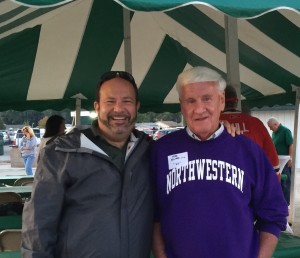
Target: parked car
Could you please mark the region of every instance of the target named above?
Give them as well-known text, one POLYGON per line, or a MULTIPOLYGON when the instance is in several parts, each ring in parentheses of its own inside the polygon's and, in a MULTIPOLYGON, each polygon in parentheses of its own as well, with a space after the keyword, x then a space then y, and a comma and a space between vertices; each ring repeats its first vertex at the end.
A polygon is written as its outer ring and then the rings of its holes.
POLYGON ((179 130, 179 128, 170 128, 166 129, 161 129, 156 131, 153 135, 153 139, 156 140, 166 135, 167 134, 171 133, 175 131, 179 130))
POLYGON ((3 138, 4 144, 7 143, 8 143, 10 142, 10 138, 8 133, 6 131, 2 130, 1 132, 0 130, 0 133, 3 138))
MULTIPOLYGON (((22 129, 18 129, 17 132, 14 137, 13 145, 15 145, 19 146, 19 143, 23 136, 23 134, 22 129)), ((41 133, 39 128, 33 128, 34 133, 37 138, 37 145, 41 144, 40 143, 41 137, 41 133)))
POLYGON ((10 131, 12 130, 8 131, 8 134, 10 139, 10 143, 11 143, 15 140, 14 139, 16 132, 14 131, 10 131))
POLYGON ((144 133, 148 135, 148 136, 152 138, 153 136, 153 130, 149 129, 146 129, 142 131, 144 132, 144 133))

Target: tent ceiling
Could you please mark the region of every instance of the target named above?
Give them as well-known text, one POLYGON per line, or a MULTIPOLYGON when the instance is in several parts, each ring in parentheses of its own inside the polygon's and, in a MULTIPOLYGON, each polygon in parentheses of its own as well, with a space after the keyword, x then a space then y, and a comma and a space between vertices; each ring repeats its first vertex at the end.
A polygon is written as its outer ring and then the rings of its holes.
MULTIPOLYGON (((78 0, 59 7, 37 9, 18 5, 8 0, 0 1, 0 110, 14 109, 19 110, 34 109, 39 110, 52 109, 74 108, 75 102, 71 97, 79 92, 88 98, 82 102, 82 107, 92 110, 96 84, 100 75, 107 70, 124 70, 123 21, 123 11, 120 5, 109 0, 96 1, 88 0, 78 0)), ((226 67, 224 14, 206 5, 197 4, 182 6, 166 12, 134 12, 131 19, 132 71, 140 88, 140 96, 142 104, 141 112, 152 111, 156 112, 169 111, 174 112, 179 110, 177 94, 173 86, 179 73, 190 66, 203 65, 212 67, 220 72, 226 77, 226 67)), ((238 19, 239 52, 241 88, 243 100, 249 107, 256 107, 295 104, 295 95, 290 84, 300 85, 300 15, 294 11, 283 8, 252 19, 238 19)), ((234 16, 254 16, 280 5, 277 1, 265 1, 255 9, 250 9, 253 1, 247 4, 242 1, 231 1, 223 6, 215 4, 220 1, 205 1, 234 16), (240 3, 240 12, 235 11, 240 3)), ((178 5, 173 5, 174 1, 135 1, 116 1, 132 9, 145 10, 160 10, 169 9, 186 3, 189 1, 177 1, 178 5)), ((290 7, 300 9, 300 5, 291 0, 290 7)))
MULTIPOLYGON (((298 1, 290 0, 267 0, 263 1, 259 0, 229 0, 231 1, 215 0, 194 1, 188 0, 146 0, 114 0, 114 1, 131 10, 136 11, 165 11, 172 10, 176 8, 179 8, 193 4, 198 4, 205 5, 209 6, 234 17, 245 18, 253 17, 259 15, 278 9, 290 9, 296 11, 300 11, 300 4, 298 1)), ((55 2, 64 2, 58 0, 55 2)))

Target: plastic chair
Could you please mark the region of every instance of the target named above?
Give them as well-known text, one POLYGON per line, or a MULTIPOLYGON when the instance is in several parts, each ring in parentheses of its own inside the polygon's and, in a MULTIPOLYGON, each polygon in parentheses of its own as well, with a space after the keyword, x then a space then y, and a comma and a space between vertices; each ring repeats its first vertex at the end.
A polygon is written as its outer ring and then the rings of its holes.
POLYGON ((0 193, 0 216, 4 216, 21 215, 23 210, 23 200, 21 196, 17 193, 13 192, 2 192, 4 193, 0 193))
POLYGON ((23 186, 32 186, 33 184, 33 180, 31 181, 24 182, 20 185, 23 186))
POLYGON ((19 202, 22 203, 22 196, 21 198, 20 194, 13 192, 4 192, 0 193, 0 204, 13 203, 19 202))
POLYGON ((8 229, 0 232, 0 249, 2 252, 7 251, 18 251, 20 250, 21 240, 21 229, 8 229))
POLYGON ((21 186, 28 185, 32 185, 34 179, 32 178, 34 177, 23 177, 18 179, 14 182, 14 186, 21 186), (30 184, 27 184, 28 183, 30 184))

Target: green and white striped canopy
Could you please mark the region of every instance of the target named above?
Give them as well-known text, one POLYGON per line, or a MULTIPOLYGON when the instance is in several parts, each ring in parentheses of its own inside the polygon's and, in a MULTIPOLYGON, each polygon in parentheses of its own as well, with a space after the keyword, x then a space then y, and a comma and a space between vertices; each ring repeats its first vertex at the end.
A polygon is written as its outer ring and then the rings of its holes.
MULTIPOLYGON (((265 1, 257 0, 232 0, 228 1, 220 0, 206 0, 202 1, 180 0, 118 0, 114 0, 123 6, 131 10, 136 11, 166 11, 171 10, 185 6, 194 4, 195 6, 200 4, 209 6, 229 15, 236 17, 243 18, 247 18, 256 16, 273 10, 280 9, 292 9, 296 11, 300 11, 300 5, 298 1, 290 0, 263 0, 265 1)), ((65 2, 63 1, 53 1, 56 2, 65 2)))
POLYGON ((224 13, 236 17, 256 17, 251 19, 238 19, 239 68, 243 101, 250 107, 256 107, 295 104, 295 95, 291 85, 300 85, 300 13, 300 1, 258 0, 249 1, 235 0, 227 1, 219 0, 201 1, 165 0, 113 0, 38 1, 18 1, 0 0, 0 111, 11 109, 20 110, 32 109, 36 110, 74 108, 75 100, 71 97, 80 93, 86 97, 82 102, 82 108, 93 109, 96 83, 103 72, 110 70, 125 70, 123 24, 123 7, 132 10, 130 23, 132 72, 139 86, 139 92, 142 105, 140 111, 145 112, 179 111, 178 98, 174 86, 178 73, 189 67, 199 65, 209 66, 217 70, 227 78, 224 19, 224 13), (36 8, 31 6, 42 6, 45 8, 36 8))

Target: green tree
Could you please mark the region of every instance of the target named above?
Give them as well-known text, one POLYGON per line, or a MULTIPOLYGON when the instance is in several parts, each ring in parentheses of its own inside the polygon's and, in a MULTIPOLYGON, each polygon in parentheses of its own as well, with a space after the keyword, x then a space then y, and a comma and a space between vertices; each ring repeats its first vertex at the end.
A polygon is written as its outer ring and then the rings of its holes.
POLYGON ((2 130, 6 129, 6 127, 1 116, 0 117, 0 129, 2 130))
POLYGON ((45 128, 46 123, 48 119, 48 116, 43 117, 40 121, 39 119, 38 126, 40 128, 45 128))
POLYGON ((64 109, 66 110, 58 111, 50 110, 46 110, 42 112, 30 110, 24 111, 22 112, 18 111, 10 110, 3 112, 0 113, 0 117, 1 116, 4 123, 13 125, 20 124, 25 124, 36 127, 41 119, 46 116, 48 117, 54 114, 62 115, 65 119, 66 123, 72 123, 71 112, 69 109, 64 109))
POLYGON ((170 112, 158 113, 149 112, 147 113, 138 113, 137 122, 140 123, 147 122, 166 121, 173 121, 179 123, 181 122, 181 113, 168 113, 170 112))

